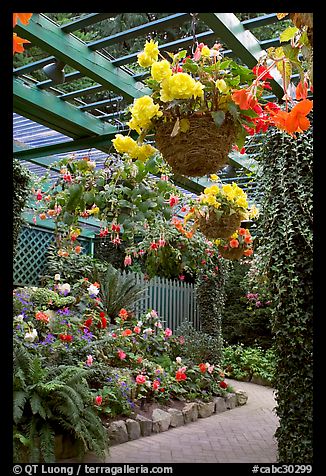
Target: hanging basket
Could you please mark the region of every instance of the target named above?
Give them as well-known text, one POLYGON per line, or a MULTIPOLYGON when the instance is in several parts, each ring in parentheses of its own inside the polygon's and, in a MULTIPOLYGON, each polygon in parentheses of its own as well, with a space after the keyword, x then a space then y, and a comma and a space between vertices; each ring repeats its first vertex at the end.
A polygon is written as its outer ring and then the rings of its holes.
POLYGON ((194 177, 200 177, 209 174, 215 173, 227 164, 228 160, 228 155, 235 140, 236 134, 235 124, 231 116, 227 113, 222 124, 218 128, 209 112, 200 116, 196 115, 184 117, 189 121, 190 128, 185 132, 179 131, 175 136, 170 137, 176 122, 176 118, 169 118, 157 124, 155 137, 156 145, 165 160, 171 167, 174 173, 194 177))
POLYGON ((218 219, 214 212, 209 212, 207 216, 199 215, 197 220, 200 231, 209 239, 228 238, 240 227, 241 223, 241 216, 235 213, 231 215, 222 217, 218 219))
POLYGON ((222 257, 226 259, 232 260, 236 260, 240 259, 243 255, 243 247, 233 248, 224 249, 224 247, 222 246, 218 246, 219 251, 222 257))

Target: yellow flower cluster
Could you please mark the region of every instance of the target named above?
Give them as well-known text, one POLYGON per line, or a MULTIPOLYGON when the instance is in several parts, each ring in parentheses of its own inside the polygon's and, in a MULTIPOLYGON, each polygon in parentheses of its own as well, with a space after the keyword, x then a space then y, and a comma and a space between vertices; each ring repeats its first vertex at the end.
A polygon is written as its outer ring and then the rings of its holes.
POLYGON ((158 43, 153 41, 154 40, 149 40, 151 41, 145 43, 144 51, 143 51, 137 55, 139 65, 145 68, 150 66, 155 62, 157 61, 159 52, 158 45, 158 43))
POLYGON ((151 67, 151 75, 153 79, 159 82, 163 81, 162 80, 172 76, 172 72, 171 65, 168 60, 164 60, 159 62, 154 62, 151 67))
POLYGON ((204 86, 201 82, 194 79, 189 74, 185 73, 177 73, 173 75, 162 80, 161 87, 160 98, 162 102, 167 102, 171 101, 175 99, 188 99, 197 97, 202 98, 204 93, 203 90, 204 86))
MULTIPOLYGON (((204 189, 204 194, 202 194, 200 200, 203 205, 209 205, 215 208, 219 208, 221 205, 220 201, 226 198, 233 206, 235 205, 239 207, 247 209, 248 205, 246 193, 239 187, 238 187, 236 183, 224 185, 223 184, 221 190, 217 185, 213 185, 209 187, 204 189)), ((215 180, 216 175, 213 175, 215 180)))
POLYGON ((134 102, 130 109, 131 115, 132 113, 132 118, 127 124, 131 129, 136 130, 140 135, 143 130, 147 129, 151 125, 151 121, 153 117, 160 117, 163 113, 159 109, 159 105, 154 103, 152 97, 148 96, 144 96, 134 100, 134 102))
POLYGON ((158 150, 149 144, 145 144, 139 145, 131 137, 120 134, 116 134, 115 139, 112 140, 114 147, 118 153, 124 153, 128 154, 130 158, 140 160, 144 162, 158 150))

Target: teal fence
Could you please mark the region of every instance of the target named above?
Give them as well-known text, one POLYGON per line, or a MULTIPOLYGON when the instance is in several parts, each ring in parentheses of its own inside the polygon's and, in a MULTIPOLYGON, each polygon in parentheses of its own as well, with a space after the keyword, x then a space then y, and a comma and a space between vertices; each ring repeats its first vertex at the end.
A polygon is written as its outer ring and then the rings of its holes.
MULTIPOLYGON (((23 226, 20 233, 16 253, 13 262, 13 286, 37 286, 41 284, 41 278, 45 271, 46 261, 46 255, 50 244, 54 242, 54 233, 43 228, 35 226, 23 226)), ((90 247, 90 240, 78 238, 83 245, 83 252, 88 254, 90 247)))

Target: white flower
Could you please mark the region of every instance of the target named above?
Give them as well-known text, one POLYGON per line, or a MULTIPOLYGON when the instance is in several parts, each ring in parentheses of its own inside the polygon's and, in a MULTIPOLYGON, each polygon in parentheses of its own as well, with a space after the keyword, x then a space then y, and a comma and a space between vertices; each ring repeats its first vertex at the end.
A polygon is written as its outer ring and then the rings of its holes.
POLYGON ((210 367, 210 363, 206 362, 205 366, 206 364, 206 368, 210 367))
POLYGON ((140 327, 144 324, 143 323, 142 321, 138 321, 137 324, 138 327, 140 327))
POLYGON ((59 292, 65 293, 63 292, 70 293, 71 288, 70 285, 71 284, 66 283, 62 284, 59 284, 58 287, 59 292))
POLYGON ((23 322, 24 318, 24 315, 22 314, 19 315, 14 317, 14 320, 19 322, 23 322))
POLYGON ((176 357, 176 362, 179 364, 181 364, 182 359, 180 358, 182 357, 176 357))
POLYGON ((56 275, 55 273, 54 279, 55 281, 59 281, 60 279, 60 275, 58 272, 56 275))
POLYGON ((162 328, 162 325, 160 321, 158 321, 154 323, 155 326, 159 328, 162 328))
POLYGON ((149 328, 148 328, 143 331, 143 332, 147 334, 152 334, 153 333, 153 329, 149 328))
POLYGON ((99 292, 99 288, 95 286, 92 284, 86 289, 88 289, 89 295, 97 295, 99 292))
POLYGON ((153 318, 158 316, 157 312, 154 310, 153 309, 150 313, 150 316, 153 317, 153 318))
POLYGON ((38 333, 37 333, 36 329, 32 329, 34 330, 31 332, 26 333, 24 337, 24 340, 30 342, 34 342, 34 340, 38 337, 38 333))

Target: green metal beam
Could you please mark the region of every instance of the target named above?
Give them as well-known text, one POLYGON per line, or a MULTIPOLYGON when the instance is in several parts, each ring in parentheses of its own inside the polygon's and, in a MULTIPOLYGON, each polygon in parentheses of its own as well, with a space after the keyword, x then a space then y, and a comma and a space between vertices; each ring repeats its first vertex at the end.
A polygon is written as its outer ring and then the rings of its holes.
POLYGON ((145 35, 154 31, 165 29, 172 26, 175 26, 190 19, 190 13, 177 13, 170 16, 153 21, 147 23, 124 31, 115 34, 108 37, 97 40, 87 44, 90 49, 95 50, 107 47, 113 44, 139 37, 145 35))
POLYGON ((75 31, 86 27, 107 19, 108 18, 113 17, 117 15, 117 13, 90 13, 90 14, 82 16, 82 17, 78 19, 61 26, 61 30, 67 33, 75 31))
POLYGON ((86 112, 82 112, 76 107, 66 102, 61 100, 53 94, 39 89, 34 85, 28 84, 20 79, 13 79, 13 90, 14 94, 13 107, 15 112, 32 120, 73 138, 78 138, 108 134, 113 134, 117 132, 114 126, 101 122, 95 117, 86 112))
MULTIPOLYGON (((255 36, 250 31, 246 30, 236 16, 232 13, 199 13, 200 18, 231 48, 234 54, 244 62, 247 66, 251 68, 255 66, 257 62, 264 52, 255 36)), ((284 94, 282 86, 282 82, 281 75, 275 67, 271 72, 271 73, 274 78, 270 83, 274 93, 278 98, 282 98, 284 94)))
POLYGON ((130 100, 151 92, 144 84, 135 82, 131 75, 122 70, 115 67, 111 62, 98 52, 92 52, 86 44, 73 35, 65 33, 53 22, 41 14, 34 13, 28 25, 17 24, 15 28, 17 34, 25 38, 65 63, 69 65, 88 77, 130 100))

